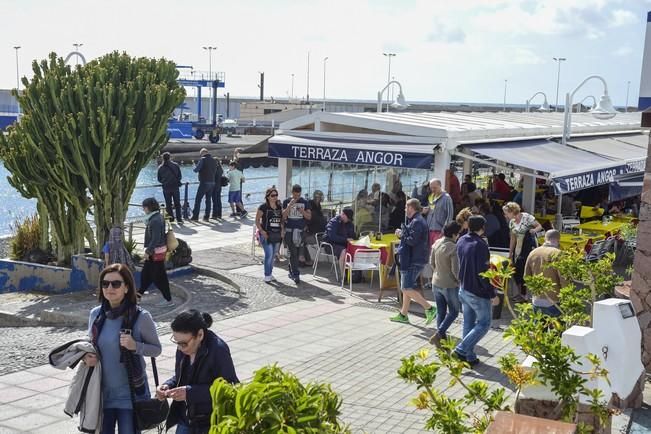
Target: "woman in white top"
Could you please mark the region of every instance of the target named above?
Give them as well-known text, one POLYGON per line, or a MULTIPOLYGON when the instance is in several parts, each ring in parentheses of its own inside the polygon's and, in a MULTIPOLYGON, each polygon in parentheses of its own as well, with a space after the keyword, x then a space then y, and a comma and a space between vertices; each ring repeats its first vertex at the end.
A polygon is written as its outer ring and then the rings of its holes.
POLYGON ((519 205, 514 202, 509 202, 503 206, 503 211, 509 226, 510 240, 509 255, 514 265, 516 270, 514 278, 520 289, 524 294, 523 285, 524 265, 528 256, 530 251, 537 246, 535 234, 543 230, 542 226, 536 220, 534 216, 522 211, 519 205))

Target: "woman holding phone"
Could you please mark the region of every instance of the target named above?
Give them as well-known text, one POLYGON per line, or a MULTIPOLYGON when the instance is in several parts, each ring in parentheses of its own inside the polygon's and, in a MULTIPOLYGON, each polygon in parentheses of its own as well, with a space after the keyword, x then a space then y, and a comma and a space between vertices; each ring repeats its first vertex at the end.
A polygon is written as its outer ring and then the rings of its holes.
POLYGON ((166 425, 167 430, 176 424, 176 434, 208 434, 210 427, 210 418, 212 410, 212 398, 210 394, 210 388, 216 378, 222 378, 231 383, 238 383, 229 348, 225 342, 209 329, 212 324, 211 315, 193 309, 181 313, 171 322, 172 336, 171 341, 177 345, 175 375, 159 386, 156 392, 156 397, 161 400, 169 398, 173 399, 166 425))
MULTIPOLYGON (((135 430, 131 389, 128 372, 126 366, 131 366, 131 379, 134 391, 135 399, 148 399, 151 395, 148 387, 144 357, 155 357, 160 355, 162 348, 156 330, 155 324, 149 312, 137 306, 136 297, 136 290, 132 273, 125 264, 113 264, 106 267, 100 274, 100 288, 98 298, 101 304, 91 310, 89 320, 89 335, 97 351, 102 368, 102 397, 103 409, 102 434, 114 434, 117 423, 119 434, 134 434, 139 432, 135 430)), ((95 354, 85 354, 83 361, 89 366, 95 366, 98 360, 95 354)))

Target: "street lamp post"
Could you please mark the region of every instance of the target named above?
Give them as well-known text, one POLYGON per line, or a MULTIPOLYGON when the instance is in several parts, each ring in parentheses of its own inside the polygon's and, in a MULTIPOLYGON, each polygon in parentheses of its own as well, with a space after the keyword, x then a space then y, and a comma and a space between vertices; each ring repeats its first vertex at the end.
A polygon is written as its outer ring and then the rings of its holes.
POLYGON ((506 78, 504 81, 504 87, 503 104, 503 111, 506 112, 506 101, 507 87, 508 81, 506 78))
POLYGON ((291 76, 291 98, 293 101, 294 95, 294 78, 295 74, 292 73, 291 76))
POLYGON ((217 47, 215 46, 203 46, 202 48, 208 52, 209 62, 208 82, 211 83, 210 89, 211 88, 210 94, 209 109, 209 117, 208 115, 209 122, 212 118, 212 108, 213 100, 212 77, 212 51, 217 49, 217 47))
MULTIPOLYGON (((396 56, 396 53, 383 53, 384 56, 388 58, 388 66, 387 83, 391 83, 391 58, 396 56)), ((388 95, 387 100, 387 111, 388 113, 389 109, 390 100, 388 95)))
MULTIPOLYGON (((73 45, 75 48, 75 52, 78 53, 79 53, 79 51, 80 47, 84 45, 83 43, 73 43, 73 45)), ((77 54, 76 59, 76 65, 78 65, 79 61, 79 57, 77 54)))
POLYGON ((22 47, 20 46, 14 46, 15 51, 16 67, 16 88, 18 92, 20 89, 19 69, 19 65, 18 50, 22 47))
POLYGON ((593 102, 592 103, 591 109, 594 109, 597 105, 597 101, 596 97, 592 95, 589 95, 585 97, 577 104, 577 112, 581 112, 581 108, 583 104, 586 100, 591 98, 593 102))
POLYGON ((555 107, 555 111, 558 111, 558 102, 559 94, 560 74, 561 61, 565 61, 568 59, 561 57, 553 57, 553 60, 557 62, 558 63, 557 76, 556 96, 555 107))
POLYGON ((526 107, 525 112, 529 112, 530 110, 530 104, 531 102, 536 96, 541 95, 545 98, 543 104, 536 110, 547 112, 545 111, 550 111, 550 108, 548 102, 547 97, 545 93, 541 91, 540 91, 538 92, 537 92, 528 99, 526 101, 526 107))
POLYGON ((396 84, 399 89, 399 93, 397 97, 395 103, 391 104, 394 108, 398 110, 403 110, 410 106, 406 101, 403 93, 401 84, 397 81, 394 80, 389 82, 382 90, 378 91, 377 98, 377 107, 376 111, 379 113, 382 112, 382 104, 383 94, 392 84, 396 84))
POLYGON ((625 104, 625 112, 628 112, 628 103, 629 99, 630 81, 627 81, 627 86, 625 104))
POLYGON ((324 57, 323 62, 323 98, 322 111, 325 112, 326 110, 326 63, 328 59, 328 57, 324 57))

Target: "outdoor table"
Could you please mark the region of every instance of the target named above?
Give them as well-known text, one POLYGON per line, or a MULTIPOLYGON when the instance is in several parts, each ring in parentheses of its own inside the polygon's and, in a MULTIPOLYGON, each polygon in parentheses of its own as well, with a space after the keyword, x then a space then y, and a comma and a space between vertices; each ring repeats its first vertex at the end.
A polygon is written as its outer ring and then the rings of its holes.
POLYGON ((542 225, 544 225, 544 223, 549 223, 549 225, 553 225, 555 220, 555 215, 553 214, 548 214, 545 216, 541 216, 543 215, 539 213, 535 213, 534 216, 537 221, 542 225))
POLYGON ((381 258, 381 265, 380 269, 382 285, 383 290, 384 289, 396 288, 397 283, 394 278, 390 278, 388 274, 393 264, 394 247, 399 241, 398 237, 394 234, 383 234, 381 240, 371 239, 370 245, 368 247, 360 244, 356 244, 359 240, 353 241, 348 243, 346 251, 354 258, 355 252, 360 249, 376 249, 380 250, 381 258))
MULTIPOLYGON (((578 247, 581 249, 585 249, 585 247, 590 240, 594 241, 593 242, 604 239, 604 235, 599 233, 591 234, 581 234, 561 233, 560 246, 560 250, 566 250, 570 249, 574 247, 578 247)), ((538 241, 541 246, 544 242, 544 237, 539 237, 538 241)))
POLYGON ((623 214, 621 215, 617 215, 613 216, 613 221, 617 222, 634 223, 634 222, 639 219, 637 218, 632 215, 627 215, 623 214))
POLYGON ((627 222, 614 220, 610 222, 605 224, 601 221, 593 221, 585 223, 579 224, 577 227, 581 229, 584 232, 588 232, 597 233, 602 235, 607 233, 614 234, 619 231, 629 223, 627 222))

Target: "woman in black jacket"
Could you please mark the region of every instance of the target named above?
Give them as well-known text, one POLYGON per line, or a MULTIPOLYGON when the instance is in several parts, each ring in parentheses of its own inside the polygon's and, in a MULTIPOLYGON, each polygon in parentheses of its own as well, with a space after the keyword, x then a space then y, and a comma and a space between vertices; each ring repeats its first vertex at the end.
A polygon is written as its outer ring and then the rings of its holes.
POLYGON ((145 214, 146 227, 144 241, 145 254, 144 255, 144 262, 141 274, 140 290, 138 292, 138 298, 140 298, 152 283, 160 290, 165 300, 160 306, 167 307, 173 307, 169 283, 165 268, 166 242, 165 222, 160 212, 159 205, 155 198, 147 198, 142 203, 143 210, 145 214))
POLYGON ((176 434, 208 434, 210 427, 210 418, 212 410, 212 399, 209 390, 215 379, 222 378, 231 383, 239 383, 233 363, 228 345, 208 328, 212 325, 211 315, 190 309, 178 315, 171 324, 173 334, 172 341, 177 344, 175 375, 157 388, 156 397, 161 400, 168 398, 173 399, 166 425, 167 429, 177 424, 176 434))

